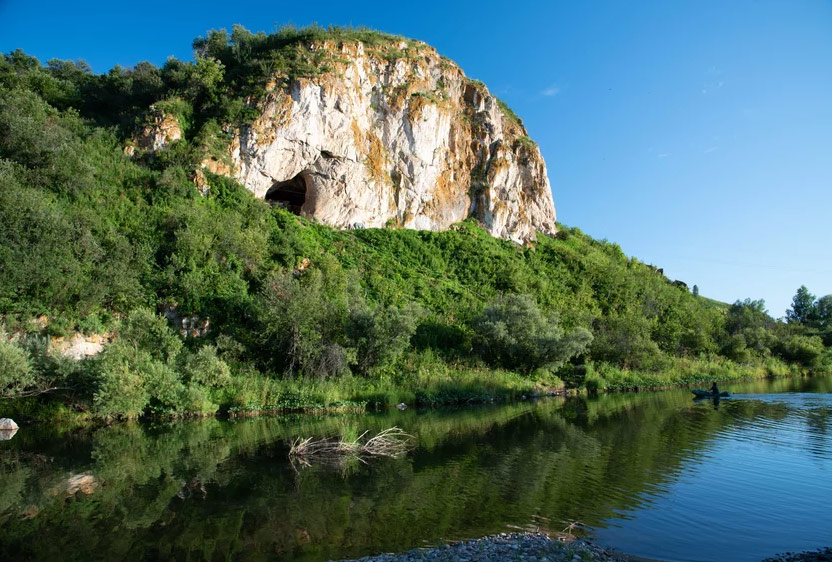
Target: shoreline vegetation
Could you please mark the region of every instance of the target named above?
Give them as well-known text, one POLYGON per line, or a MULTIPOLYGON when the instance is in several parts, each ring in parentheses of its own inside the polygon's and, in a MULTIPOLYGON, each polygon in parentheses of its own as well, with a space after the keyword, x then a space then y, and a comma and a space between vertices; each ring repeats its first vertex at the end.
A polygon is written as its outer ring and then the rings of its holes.
POLYGON ((524 245, 493 238, 472 219, 441 233, 397 228, 336 230, 262 201, 234 180, 202 170, 199 164, 229 144, 225 126, 255 119, 258 97, 275 77, 316 79, 330 70, 310 55, 314 40, 357 41, 393 49, 400 39, 362 29, 285 28, 272 35, 253 34, 236 25, 231 34, 218 30, 194 41, 195 61, 169 60, 160 68, 146 62, 96 76, 82 61, 39 61, 20 50, 0 56, 0 328, 0 415, 26 420, 84 421, 374 409, 404 404, 421 406, 513 400, 556 391, 572 393, 631 390, 824 372, 832 368, 832 296, 817 298, 801 286, 784 321, 770 317, 763 301, 747 299, 731 305, 714 301, 622 251, 618 244, 595 240, 575 228, 559 225, 559 232, 524 245), (160 109, 175 114, 183 125, 182 137, 158 150, 129 156, 124 150, 160 109), (96 343, 101 353, 72 359, 61 346, 75 341, 96 343))

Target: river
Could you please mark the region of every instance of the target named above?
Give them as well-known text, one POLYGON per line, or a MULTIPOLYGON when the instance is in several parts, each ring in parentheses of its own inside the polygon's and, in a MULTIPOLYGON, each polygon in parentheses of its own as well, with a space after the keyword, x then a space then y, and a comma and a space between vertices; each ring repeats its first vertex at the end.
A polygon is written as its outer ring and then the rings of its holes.
POLYGON ((693 401, 689 390, 609 395, 501 405, 316 417, 306 416, 122 424, 81 430, 46 424, 25 426, 10 440, 0 442, 0 560, 147 560, 165 558, 197 560, 327 560, 390 552, 519 529, 576 533, 629 553, 662 560, 757 561, 777 553, 832 546, 832 376, 729 385, 732 399, 693 401), (404 458, 357 461, 337 466, 297 466, 288 460, 289 441, 298 436, 321 436, 379 430, 396 425, 413 436, 413 448, 404 458))

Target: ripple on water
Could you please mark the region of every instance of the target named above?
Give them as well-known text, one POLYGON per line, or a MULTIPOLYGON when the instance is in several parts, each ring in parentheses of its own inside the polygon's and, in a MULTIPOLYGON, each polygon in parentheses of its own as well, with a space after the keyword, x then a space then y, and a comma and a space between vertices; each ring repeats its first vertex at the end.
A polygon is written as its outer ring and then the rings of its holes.
MULTIPOLYGON (((624 551, 664 560, 758 560, 778 552, 808 550, 832 544, 832 400, 827 393, 739 394, 718 404, 693 402, 688 391, 612 395, 475 408, 398 412, 333 417, 195 421, 169 424, 123 424, 67 435, 58 428, 33 427, 0 446, 0 560, 52 560, 72 557, 83 560, 138 559, 180 558, 257 560, 270 559, 314 561, 351 558, 520 529, 580 533, 583 524, 602 541, 624 551), (414 449, 403 459, 375 459, 334 469, 293 467, 287 460, 287 443, 296 437, 334 435, 345 428, 377 431, 395 425, 417 437, 414 449), (71 493, 74 477, 91 475, 98 484, 94 490, 71 493)), ((756 389, 797 390, 806 380, 755 383, 756 389)), ((817 387, 832 391, 832 380, 813 380, 817 387)))
POLYGON ((713 421, 707 416, 720 416, 720 425, 709 442, 686 458, 677 478, 627 516, 608 519, 596 532, 598 539, 628 552, 669 560, 759 560, 778 552, 813 549, 832 544, 832 394, 793 393, 772 395, 740 395, 720 403, 720 412, 703 408, 703 415, 688 417, 690 427, 701 429, 713 421))

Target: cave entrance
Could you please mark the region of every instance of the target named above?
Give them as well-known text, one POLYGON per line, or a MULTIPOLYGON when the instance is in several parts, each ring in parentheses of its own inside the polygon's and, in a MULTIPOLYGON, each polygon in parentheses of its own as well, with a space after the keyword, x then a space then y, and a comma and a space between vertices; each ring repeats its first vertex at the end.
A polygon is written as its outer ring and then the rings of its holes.
POLYGON ((306 200, 307 188, 307 184, 306 180, 301 173, 289 180, 280 182, 275 182, 265 195, 265 200, 273 205, 278 205, 297 215, 301 214, 301 209, 306 200))

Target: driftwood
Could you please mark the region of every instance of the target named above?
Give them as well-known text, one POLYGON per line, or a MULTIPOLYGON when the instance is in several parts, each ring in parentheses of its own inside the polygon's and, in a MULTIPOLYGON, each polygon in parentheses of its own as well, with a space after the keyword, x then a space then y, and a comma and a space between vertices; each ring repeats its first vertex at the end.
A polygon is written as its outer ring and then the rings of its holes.
POLYGON ((366 459, 370 457, 383 457, 398 458, 404 455, 410 447, 410 441, 413 437, 396 426, 382 431, 372 437, 368 437, 368 430, 352 441, 342 438, 327 438, 315 439, 311 437, 303 439, 299 437, 292 442, 289 453, 289 458, 306 466, 310 466, 314 463, 341 465, 350 460, 357 460, 366 463, 366 459))

